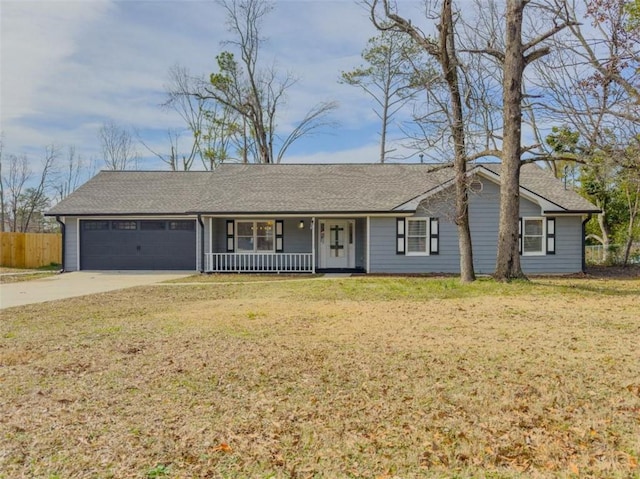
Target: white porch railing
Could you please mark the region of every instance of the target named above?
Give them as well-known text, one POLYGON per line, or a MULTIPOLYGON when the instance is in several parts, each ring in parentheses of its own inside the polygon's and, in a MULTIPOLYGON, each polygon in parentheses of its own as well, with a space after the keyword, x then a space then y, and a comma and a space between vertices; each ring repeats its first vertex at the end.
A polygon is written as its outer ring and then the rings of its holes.
POLYGON ((276 273, 285 272, 313 272, 313 257, 312 253, 205 253, 205 272, 272 272, 276 273))

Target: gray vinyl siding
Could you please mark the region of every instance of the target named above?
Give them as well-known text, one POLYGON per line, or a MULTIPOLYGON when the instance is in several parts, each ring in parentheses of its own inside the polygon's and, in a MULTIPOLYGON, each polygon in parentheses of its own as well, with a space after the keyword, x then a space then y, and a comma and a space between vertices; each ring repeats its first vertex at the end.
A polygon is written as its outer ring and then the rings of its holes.
MULTIPOLYGON (((211 235, 207 230, 205 237, 211 237, 212 241, 212 249, 205 248, 206 253, 210 252, 215 253, 226 253, 226 219, 220 218, 211 218, 212 226, 213 230, 211 235)), ((207 224, 208 227, 208 221, 207 224)))
POLYGON ((312 250, 312 239, 311 222, 310 218, 285 218, 283 221, 283 253, 310 253, 312 250), (304 222, 304 228, 300 229, 299 224, 302 219, 304 222))
POLYGON ((390 217, 371 217, 370 222, 370 243, 370 273, 424 273, 433 272, 454 273, 459 271, 459 260, 456 227, 451 223, 440 219, 439 230, 440 243, 439 241, 440 254, 436 255, 422 256, 396 254, 396 218, 390 217))
POLYGON ((64 249, 65 258, 63 267, 65 271, 78 271, 78 217, 67 217, 64 219, 65 227, 65 244, 63 245, 64 249))
MULTIPOLYGON (((396 254, 396 219, 387 217, 383 218, 371 218, 371 257, 370 264, 372 273, 459 273, 459 254, 457 228, 451 221, 451 205, 453 201, 453 193, 443 193, 438 200, 423 204, 416 213, 417 217, 438 217, 440 230, 439 255, 420 256, 402 255, 396 254)), ((494 272, 497 250, 497 237, 499 221, 499 186, 488 180, 483 180, 484 187, 480 193, 471 193, 469 200, 469 208, 475 272, 479 274, 490 274, 494 272)), ((541 273, 569 273, 582 271, 582 219, 580 216, 556 217, 556 255, 520 256, 523 271, 530 274, 541 273)), ((520 217, 540 217, 543 213, 538 205, 521 197, 520 217)))
POLYGON ((580 272, 582 268, 582 217, 570 216, 572 217, 556 217, 555 247, 556 251, 556 255, 532 256, 528 256, 524 255, 520 257, 522 268, 525 273, 535 274, 546 273, 567 273, 580 272))

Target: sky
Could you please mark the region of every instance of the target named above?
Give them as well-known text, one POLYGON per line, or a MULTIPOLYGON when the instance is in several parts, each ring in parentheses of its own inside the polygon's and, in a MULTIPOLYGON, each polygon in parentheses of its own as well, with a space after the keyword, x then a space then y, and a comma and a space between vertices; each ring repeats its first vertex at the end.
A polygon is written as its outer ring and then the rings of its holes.
MULTIPOLYGON (((102 163, 97 130, 107 121, 135 130, 155 150, 168 150, 168 143, 164 139, 167 129, 186 126, 177 114, 162 109, 169 70, 174 65, 184 66, 194 75, 207 75, 216 69, 215 56, 226 48, 220 43, 230 37, 221 8, 213 1, 187 0, 0 0, 0 130, 3 134, 4 154, 27 155, 35 170, 43 155, 45 146, 53 144, 65 148, 72 144, 85 159, 96 159, 99 169, 102 163)), ((289 150, 285 162, 376 162, 378 157, 378 121, 373 112, 371 100, 358 88, 338 83, 340 73, 361 64, 361 53, 368 39, 376 34, 365 9, 354 0, 277 0, 264 25, 263 35, 268 39, 261 56, 267 64, 274 60, 279 70, 292 73, 299 81, 289 90, 280 123, 285 129, 320 101, 338 101, 339 107, 333 116, 340 126, 300 140, 289 150)), ((140 169, 167 169, 140 145, 136 147, 142 158, 140 169)))

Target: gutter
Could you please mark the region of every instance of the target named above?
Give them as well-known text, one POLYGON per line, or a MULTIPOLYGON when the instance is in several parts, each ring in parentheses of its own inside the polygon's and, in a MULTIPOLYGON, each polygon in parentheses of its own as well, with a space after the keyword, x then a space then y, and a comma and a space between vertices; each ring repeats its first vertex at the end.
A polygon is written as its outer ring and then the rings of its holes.
POLYGON ((586 246, 586 223, 592 218, 592 214, 590 212, 582 223, 582 273, 586 273, 586 250, 585 252, 586 246))
POLYGON ((60 220, 60 216, 56 214, 55 220, 60 224, 61 230, 62 242, 61 263, 61 268, 60 273, 64 273, 65 271, 65 250, 66 240, 65 242, 66 236, 66 227, 65 223, 60 220))
POLYGON ((197 218, 198 222, 200 225, 200 274, 204 273, 204 262, 205 258, 204 245, 204 224, 202 220, 202 215, 198 213, 197 218))

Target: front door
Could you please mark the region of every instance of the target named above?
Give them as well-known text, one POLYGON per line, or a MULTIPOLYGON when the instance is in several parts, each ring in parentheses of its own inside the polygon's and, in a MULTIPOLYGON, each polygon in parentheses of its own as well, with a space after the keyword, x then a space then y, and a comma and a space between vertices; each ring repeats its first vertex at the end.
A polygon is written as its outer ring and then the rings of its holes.
POLYGON ((321 220, 319 226, 319 267, 323 269, 347 269, 355 267, 355 227, 353 220, 321 220))

